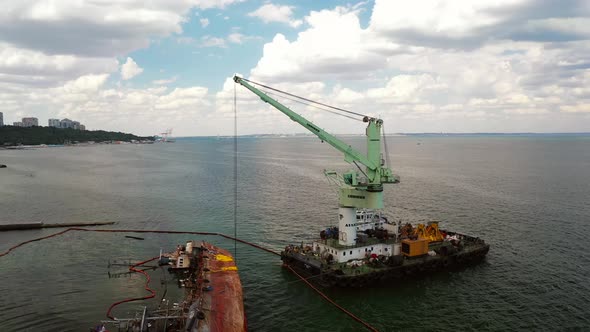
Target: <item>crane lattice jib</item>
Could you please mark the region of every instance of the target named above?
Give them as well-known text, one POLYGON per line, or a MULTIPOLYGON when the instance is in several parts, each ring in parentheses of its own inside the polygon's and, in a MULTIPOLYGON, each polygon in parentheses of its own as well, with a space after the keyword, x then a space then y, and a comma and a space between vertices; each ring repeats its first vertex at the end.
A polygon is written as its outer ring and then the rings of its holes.
POLYGON ((258 96, 265 102, 269 104, 286 115, 292 120, 300 124, 321 139, 343 153, 345 162, 357 164, 360 163, 366 167, 364 172, 361 170, 367 178, 366 183, 358 182, 354 179, 347 183, 358 190, 365 190, 369 192, 382 192, 382 183, 395 183, 400 182, 398 178, 392 174, 391 170, 383 165, 381 150, 381 132, 382 120, 364 116, 363 121, 368 123, 366 130, 367 146, 367 155, 362 154, 351 146, 325 131, 313 123, 269 96, 240 77, 234 75, 234 81, 240 84, 258 96))

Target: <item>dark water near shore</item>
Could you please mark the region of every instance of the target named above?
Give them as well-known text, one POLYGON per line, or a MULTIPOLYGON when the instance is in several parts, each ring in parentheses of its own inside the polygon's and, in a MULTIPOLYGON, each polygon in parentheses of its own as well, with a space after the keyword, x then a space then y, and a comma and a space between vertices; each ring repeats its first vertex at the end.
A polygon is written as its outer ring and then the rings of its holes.
MULTIPOLYGON (((465 270, 396 283, 384 288, 328 292, 336 301, 381 330, 590 330, 590 253, 588 247, 590 232, 590 137, 392 137, 388 139, 394 169, 403 182, 386 188, 386 212, 395 219, 414 222, 439 219, 443 227, 483 237, 492 246, 485 263, 465 270)), ((197 139, 162 145, 72 147, 0 152, 0 163, 9 165, 0 171, 0 223, 35 222, 117 221, 116 228, 233 232, 233 141, 197 139)), ((85 331, 102 319, 112 301, 144 294, 142 277, 108 279, 108 259, 147 259, 188 239, 202 239, 233 249, 233 241, 193 236, 145 234, 146 241, 129 240, 122 234, 72 233, 22 247, 0 259, 0 331, 85 331)), ((286 244, 312 240, 324 226, 336 221, 336 192, 323 177, 322 170, 328 166, 341 170, 350 168, 329 146, 311 138, 240 139, 239 174, 238 237, 278 250, 286 244)), ((251 331, 360 331, 362 327, 329 305, 280 267, 278 257, 238 244, 237 258, 244 289, 246 311, 251 331)), ((22 241, 52 233, 55 229, 0 233, 0 251, 22 241)), ((140 302, 119 307, 114 314, 120 317, 141 309, 140 302)), ((156 287, 163 276, 158 270, 152 274, 156 287)), ((349 138, 354 144, 362 144, 362 138, 349 138)))

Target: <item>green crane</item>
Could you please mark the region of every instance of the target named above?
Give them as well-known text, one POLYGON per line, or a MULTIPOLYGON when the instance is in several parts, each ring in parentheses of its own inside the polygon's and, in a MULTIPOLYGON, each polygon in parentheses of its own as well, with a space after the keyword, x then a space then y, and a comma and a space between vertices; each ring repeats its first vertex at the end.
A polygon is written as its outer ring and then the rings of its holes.
POLYGON ((366 129, 367 154, 365 155, 339 139, 325 131, 313 123, 253 86, 251 81, 234 75, 234 81, 243 86, 286 115, 292 120, 298 123, 320 138, 324 142, 326 142, 344 154, 344 161, 356 165, 358 169, 344 173, 341 177, 332 171, 325 171, 326 176, 339 179, 340 184, 339 205, 339 217, 340 245, 353 245, 356 238, 356 212, 358 208, 379 209, 383 208, 383 183, 399 183, 399 178, 392 173, 391 169, 385 167, 383 156, 381 152, 381 133, 383 120, 364 115, 363 122, 368 123, 366 129), (365 166, 364 170, 360 167, 359 163, 365 166))

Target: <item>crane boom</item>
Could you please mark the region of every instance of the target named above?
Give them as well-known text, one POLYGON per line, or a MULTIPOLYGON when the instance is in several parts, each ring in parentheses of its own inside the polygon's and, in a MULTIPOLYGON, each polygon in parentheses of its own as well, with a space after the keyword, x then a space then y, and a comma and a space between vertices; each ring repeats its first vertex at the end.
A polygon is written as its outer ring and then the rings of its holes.
MULTIPOLYGON (((398 183, 400 179, 393 175, 390 169, 384 166, 381 150, 381 134, 382 120, 366 116, 362 120, 367 123, 366 133, 367 145, 367 154, 365 155, 358 151, 348 144, 342 141, 299 114, 293 111, 254 86, 246 79, 234 75, 234 81, 240 84, 277 109, 321 139, 343 153, 345 161, 355 164, 363 174, 365 178, 361 178, 360 174, 356 171, 350 171, 342 175, 343 184, 340 188, 340 194, 339 203, 341 207, 358 208, 383 208, 382 192, 384 183, 398 183), (366 166, 365 171, 361 170, 357 162, 366 166)), ((327 177, 333 176, 336 172, 326 172, 327 177)))
POLYGON ((240 77, 235 76, 234 81, 245 87, 260 97, 264 102, 268 103, 286 115, 292 120, 298 123, 320 138, 321 140, 326 142, 338 150, 344 153, 346 162, 358 161, 371 170, 375 170, 377 166, 374 161, 372 161, 349 145, 330 134, 302 116, 291 110, 266 94, 253 86, 240 77))

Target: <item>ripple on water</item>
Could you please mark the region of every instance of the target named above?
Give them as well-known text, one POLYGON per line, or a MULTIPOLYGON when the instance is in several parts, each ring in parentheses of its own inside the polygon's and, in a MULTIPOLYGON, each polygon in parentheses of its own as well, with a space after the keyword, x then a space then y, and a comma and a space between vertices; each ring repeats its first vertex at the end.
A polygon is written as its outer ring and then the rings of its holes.
MULTIPOLYGON (((587 170, 590 145, 575 138, 539 141, 533 138, 422 138, 418 147, 414 137, 394 137, 388 143, 396 151, 391 160, 403 183, 385 189, 386 210, 393 219, 406 221, 441 220, 446 228, 480 236, 492 245, 485 263, 453 273, 441 273, 416 280, 395 282, 386 287, 328 292, 336 301, 383 331, 590 329, 587 310, 590 299, 590 255, 586 249, 590 210, 586 201, 590 193, 587 170)), ((16 169, 0 177, 0 210, 5 220, 58 222, 117 220, 116 228, 166 229, 212 231, 233 234, 233 159, 231 141, 217 140, 179 141, 175 144, 144 146, 100 146, 84 149, 53 149, 0 152, 16 169)), ((189 239, 206 240, 233 250, 233 241, 209 237, 145 234, 146 241, 130 241, 119 234, 69 233, 60 238, 34 243, 0 259, 0 331, 40 330, 45 331, 86 330, 104 318, 106 309, 115 300, 144 294, 142 277, 108 279, 108 261, 117 258, 145 259, 189 239)), ((323 168, 350 168, 329 146, 308 139, 254 140, 240 140, 238 234, 241 238, 276 249, 316 237, 321 229, 335 222, 337 214, 335 192, 322 177, 323 168)), ((249 326, 254 331, 358 331, 361 326, 328 305, 281 266, 278 257, 238 244, 237 260, 243 285, 249 326)), ((23 240, 48 234, 56 230, 0 233, 0 251, 23 240)), ((118 308, 116 315, 125 315, 141 309, 142 302, 118 308)), ((159 270, 151 273, 156 285, 163 276, 159 270)), ((363 146, 363 141, 352 137, 354 146, 363 146)))

